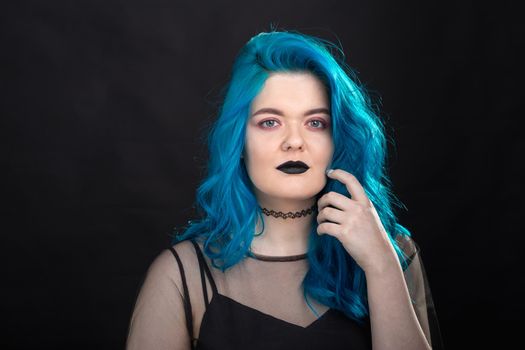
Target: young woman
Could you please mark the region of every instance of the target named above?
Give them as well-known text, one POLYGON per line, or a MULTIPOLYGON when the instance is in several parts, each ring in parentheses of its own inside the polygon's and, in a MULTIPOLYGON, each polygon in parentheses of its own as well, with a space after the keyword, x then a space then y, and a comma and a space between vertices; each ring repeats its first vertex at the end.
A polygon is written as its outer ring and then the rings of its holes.
POLYGON ((391 205, 399 203, 389 189, 389 177, 384 173, 386 146, 383 123, 371 108, 366 94, 351 77, 352 72, 339 56, 337 47, 327 41, 295 32, 273 31, 256 35, 243 47, 236 60, 220 113, 210 132, 208 174, 197 191, 197 204, 201 218, 189 224, 182 233, 174 237, 173 246, 161 253, 150 266, 137 300, 129 328, 127 349, 335 349, 428 349, 442 345, 439 330, 418 247, 407 230, 396 221, 391 205))

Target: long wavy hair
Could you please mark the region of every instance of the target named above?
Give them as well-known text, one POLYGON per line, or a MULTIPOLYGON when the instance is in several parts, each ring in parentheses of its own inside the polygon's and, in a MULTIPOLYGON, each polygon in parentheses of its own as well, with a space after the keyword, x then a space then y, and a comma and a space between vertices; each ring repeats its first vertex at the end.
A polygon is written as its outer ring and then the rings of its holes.
MULTIPOLYGON (((189 222, 183 230, 173 235, 173 244, 189 239, 197 240, 203 244, 205 254, 211 259, 213 266, 225 271, 245 258, 254 236, 264 232, 264 218, 255 196, 252 183, 248 175, 241 155, 245 144, 245 133, 251 102, 259 93, 270 74, 276 72, 310 72, 320 79, 327 90, 331 105, 332 138, 334 145, 332 168, 340 168, 356 176, 374 205, 394 247, 402 266, 406 266, 408 260, 394 239, 398 234, 410 236, 410 231, 398 224, 391 205, 403 206, 390 190, 390 180, 384 171, 387 145, 383 124, 375 111, 370 98, 359 83, 353 71, 344 62, 344 54, 341 48, 329 41, 297 32, 272 30, 255 35, 242 48, 235 61, 230 80, 225 89, 224 101, 219 108, 218 117, 209 130, 207 141, 209 153, 207 172, 196 193, 196 208, 200 218, 189 222), (263 224, 261 232, 254 233, 258 217, 263 224)), ((303 281, 304 298, 313 312, 317 314, 308 299, 313 298, 323 304, 341 311, 348 317, 362 323, 369 315, 366 284, 364 272, 348 253, 337 239, 329 235, 316 235, 317 221, 313 220, 310 234, 308 255, 309 269, 303 281)), ((317 197, 332 191, 351 197, 344 185, 337 181, 327 178, 327 183, 317 197)))

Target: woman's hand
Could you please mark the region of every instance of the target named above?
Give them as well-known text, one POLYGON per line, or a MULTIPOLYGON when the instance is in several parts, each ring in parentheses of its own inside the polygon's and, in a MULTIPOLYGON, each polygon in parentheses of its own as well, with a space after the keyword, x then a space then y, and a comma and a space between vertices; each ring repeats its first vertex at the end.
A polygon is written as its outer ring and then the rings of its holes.
POLYGON ((397 256, 384 227, 373 204, 366 194, 363 188, 355 176, 341 169, 336 169, 326 175, 343 183, 353 198, 349 198, 336 192, 325 193, 318 201, 317 234, 328 234, 338 239, 347 251, 366 273, 371 272, 381 272, 386 270, 393 262, 397 262, 397 256))

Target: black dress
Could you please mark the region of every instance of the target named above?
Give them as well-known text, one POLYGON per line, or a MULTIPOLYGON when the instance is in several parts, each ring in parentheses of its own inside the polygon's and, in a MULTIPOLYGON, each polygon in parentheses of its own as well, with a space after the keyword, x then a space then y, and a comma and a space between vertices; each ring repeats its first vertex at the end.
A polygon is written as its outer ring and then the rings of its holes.
MULTIPOLYGON (((127 349, 164 349, 178 350, 201 349, 286 349, 298 347, 305 349, 371 349, 371 333, 368 319, 361 325, 345 316, 341 311, 327 307, 311 298, 305 299, 302 281, 309 268, 307 255, 292 257, 274 257, 248 256, 224 272, 212 266, 211 261, 203 252, 200 244, 187 240, 170 247, 159 254, 148 269, 137 297, 129 328, 127 349)), ((431 294, 417 245, 411 238, 399 236, 397 243, 410 259, 410 263, 403 272, 417 318, 428 340, 434 349, 442 349, 442 343, 431 294)))
MULTIPOLYGON (((338 349, 345 350, 354 349, 358 350, 371 349, 371 338, 369 321, 362 327, 336 309, 330 309, 314 321, 305 327, 287 322, 244 305, 230 298, 219 293, 208 266, 198 245, 193 242, 199 261, 200 272, 205 300, 206 308, 201 325, 199 340, 192 337, 193 327, 188 328, 192 341, 193 348, 200 350, 229 349, 290 349, 298 347, 302 349, 338 349), (205 273, 211 283, 213 294, 209 303, 208 301, 205 280, 205 273)), ((187 325, 192 325, 191 308, 191 301, 187 288, 184 273, 183 276, 185 311, 187 318, 187 325)), ((175 250, 170 248, 178 263, 182 273, 183 266, 175 250)))

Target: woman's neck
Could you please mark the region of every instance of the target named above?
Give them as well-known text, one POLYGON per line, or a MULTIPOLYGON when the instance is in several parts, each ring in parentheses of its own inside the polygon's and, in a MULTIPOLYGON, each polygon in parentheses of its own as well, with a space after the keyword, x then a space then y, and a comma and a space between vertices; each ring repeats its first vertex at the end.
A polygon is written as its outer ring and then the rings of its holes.
MULTIPOLYGON (((278 215, 267 215, 263 214, 264 222, 264 232, 260 235, 254 237, 251 245, 251 249, 254 253, 269 256, 286 256, 303 254, 307 252, 308 248, 308 240, 311 228, 312 222, 316 218, 317 212, 309 210, 315 202, 312 200, 307 203, 304 201, 300 204, 293 205, 265 206, 261 202, 261 207, 278 213, 280 212, 284 214, 290 213, 301 213, 294 218, 287 215, 288 218, 284 219, 278 215)), ((255 231, 256 235, 262 231, 262 224, 259 218, 255 231)))

